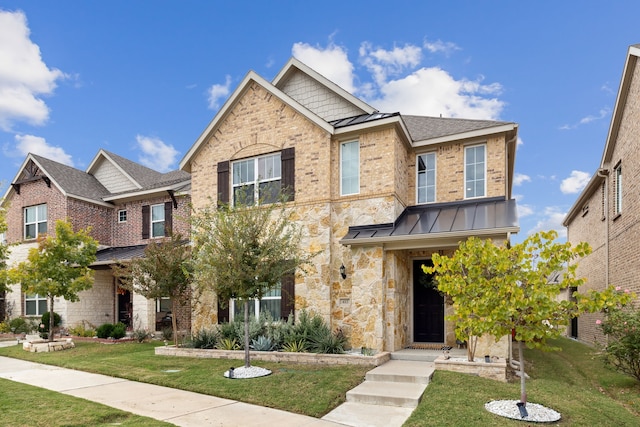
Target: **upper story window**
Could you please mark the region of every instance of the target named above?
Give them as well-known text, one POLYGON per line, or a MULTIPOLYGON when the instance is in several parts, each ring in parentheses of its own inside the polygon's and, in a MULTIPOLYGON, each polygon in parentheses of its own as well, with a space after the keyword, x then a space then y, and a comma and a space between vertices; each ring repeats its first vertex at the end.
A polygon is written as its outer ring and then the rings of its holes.
POLYGON ((165 237, 165 204, 159 204, 157 205, 151 205, 151 237, 165 237))
POLYGON ((417 156, 416 166, 417 164, 417 203, 426 203, 435 202, 436 198, 436 157, 435 153, 425 153, 417 156))
POLYGON ((273 203, 278 200, 280 195, 282 174, 281 167, 281 153, 267 155, 238 161, 232 163, 232 176, 233 200, 234 204, 254 205, 256 202, 263 203, 273 203))
POLYGON ((620 162, 615 168, 614 171, 614 215, 619 215, 622 211, 622 166, 620 162))
POLYGON ((358 194, 360 191, 360 170, 359 166, 360 162, 359 155, 359 141, 354 141, 350 142, 342 143, 340 147, 340 194, 345 195, 358 194))
POLYGON ((486 148, 485 144, 482 144, 465 147, 465 198, 485 197, 486 192, 486 148))
POLYGON ((35 239, 39 235, 47 232, 47 205, 45 204, 24 208, 24 239, 35 239))
POLYGON ((127 221, 127 210, 119 210, 118 213, 118 221, 119 223, 123 223, 127 221))

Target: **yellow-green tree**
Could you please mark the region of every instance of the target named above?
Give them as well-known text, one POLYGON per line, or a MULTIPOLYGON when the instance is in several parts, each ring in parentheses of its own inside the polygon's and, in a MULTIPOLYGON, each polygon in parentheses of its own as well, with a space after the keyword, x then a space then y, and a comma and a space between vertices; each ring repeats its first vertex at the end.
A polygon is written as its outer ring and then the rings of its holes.
POLYGON ((47 295, 49 310, 49 341, 53 341, 54 329, 54 297, 62 297, 68 301, 78 301, 78 293, 93 286, 93 270, 88 267, 96 260, 97 243, 89 234, 89 228, 74 232, 70 223, 62 220, 56 222, 55 229, 55 236, 50 235, 38 238, 38 246, 30 249, 27 259, 10 270, 9 274, 12 283, 20 283, 23 291, 28 294, 47 295))
POLYGON ((222 305, 234 297, 244 304, 244 335, 245 367, 250 367, 249 342, 249 300, 262 298, 265 293, 277 286, 284 275, 294 273, 299 266, 308 263, 313 255, 306 252, 301 248, 302 230, 292 221, 283 201, 275 203, 252 206, 238 204, 237 206, 217 206, 213 204, 192 215, 192 239, 194 247, 194 268, 195 282, 200 290, 212 290, 222 305))
POLYGON ((132 291, 140 294, 149 299, 167 297, 171 298, 172 316, 172 325, 174 344, 178 346, 177 324, 176 319, 178 306, 186 304, 188 300, 191 280, 190 271, 191 247, 188 243, 180 234, 176 233, 157 242, 153 241, 145 248, 144 257, 134 259, 129 262, 114 266, 114 275, 118 277, 124 286, 132 291))
POLYGON ((589 254, 591 250, 587 242, 573 246, 569 243, 558 243, 556 231, 535 233, 520 244, 498 246, 491 241, 473 237, 463 242, 452 256, 433 254, 433 267, 423 266, 424 271, 430 274, 436 273, 435 279, 439 290, 449 296, 453 302, 454 312, 448 319, 454 322, 458 339, 469 341, 469 359, 473 359, 473 338, 488 334, 499 338, 514 332, 518 345, 521 375, 521 402, 526 405, 526 398, 523 351, 522 342, 528 347, 546 350, 558 350, 548 344, 548 339, 557 337, 563 332, 561 327, 567 326, 572 318, 586 312, 595 312, 627 304, 633 295, 617 291, 612 285, 601 292, 590 291, 586 294, 574 293, 574 299, 562 300, 558 298, 560 291, 584 285, 585 279, 576 277, 576 260, 589 254), (559 280, 549 280, 555 276, 559 280))

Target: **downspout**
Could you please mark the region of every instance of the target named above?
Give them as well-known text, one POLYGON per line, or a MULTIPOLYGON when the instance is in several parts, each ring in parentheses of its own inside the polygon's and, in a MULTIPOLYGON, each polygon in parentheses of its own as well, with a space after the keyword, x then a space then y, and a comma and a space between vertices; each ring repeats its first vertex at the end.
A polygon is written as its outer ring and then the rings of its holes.
POLYGON ((603 195, 604 210, 603 214, 605 222, 605 287, 610 283, 609 278, 609 266, 610 262, 609 257, 609 223, 608 219, 609 209, 608 201, 609 185, 608 179, 609 173, 608 169, 601 168, 597 170, 597 175, 605 179, 605 184, 603 195))

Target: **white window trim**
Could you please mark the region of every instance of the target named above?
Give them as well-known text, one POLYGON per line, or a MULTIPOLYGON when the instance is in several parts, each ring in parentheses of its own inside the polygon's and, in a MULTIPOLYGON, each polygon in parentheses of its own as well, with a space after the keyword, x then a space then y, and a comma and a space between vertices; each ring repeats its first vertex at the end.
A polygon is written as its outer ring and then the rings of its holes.
POLYGON ((162 238, 166 236, 166 220, 164 212, 164 203, 159 204, 151 205, 149 210, 150 220, 150 234, 149 234, 151 238, 162 238), (160 207, 163 214, 163 219, 154 221, 153 216, 153 211, 154 207, 160 207), (163 222, 163 234, 158 236, 154 235, 154 224, 158 223, 163 222))
POLYGON ((42 316, 45 312, 41 313, 39 312, 40 302, 41 301, 43 300, 47 302, 47 310, 44 312, 48 311, 48 302, 46 297, 43 297, 38 294, 29 295, 25 294, 25 300, 24 298, 25 304, 25 316, 42 316), (36 310, 36 314, 27 314, 27 301, 35 301, 36 310))
POLYGON ((233 161, 230 168, 231 178, 231 193, 232 205, 235 205, 235 189, 240 188, 244 186, 253 184, 254 188, 254 203, 260 200, 260 184, 270 182, 278 181, 282 182, 282 166, 280 166, 280 173, 277 177, 265 178, 260 177, 259 172, 259 159, 269 157, 277 157, 281 165, 282 165, 281 152, 271 153, 233 161), (239 163, 249 161, 249 160, 253 161, 254 173, 254 181, 242 182, 238 184, 234 184, 234 166, 239 163))
POLYGON ((127 214, 128 214, 126 209, 125 209, 118 210, 118 214, 117 212, 118 218, 118 223, 126 223, 127 221, 127 214), (121 214, 124 213, 125 219, 123 220, 121 220, 121 214))
MULTIPOLYGON (((249 300, 250 304, 252 301, 254 304, 254 312, 259 318, 260 314, 260 301, 273 300, 282 300, 282 290, 279 295, 271 296, 263 296, 261 299, 253 298, 249 300)), ((229 303, 229 318, 231 322, 234 321, 235 313, 235 307, 236 299, 231 299, 229 303)), ((282 318, 282 312, 281 315, 282 318)), ((281 309, 282 311, 282 306, 281 309)), ((245 319, 240 319, 243 320, 245 319)), ((276 320, 278 319, 273 319, 276 320)))
POLYGON ((477 143, 464 146, 464 165, 463 163, 464 171, 464 178, 463 189, 464 199, 474 199, 479 198, 486 197, 487 193, 487 145, 484 141, 483 143, 477 143), (484 182, 483 195, 477 196, 467 197, 467 150, 479 146, 484 146, 484 157, 483 161, 484 165, 484 182))
MULTIPOLYGON (((416 192, 415 196, 416 204, 424 204, 433 203, 437 202, 437 157, 436 152, 428 152, 424 153, 416 154, 415 182, 416 192), (419 162, 419 156, 432 155, 434 156, 434 181, 433 185, 434 189, 434 201, 419 202, 419 184, 418 186, 419 178, 419 172, 418 168, 419 162)), ((424 173, 426 174, 427 169, 424 173)))
MULTIPOLYGON (((39 224, 43 223, 47 223, 48 219, 48 207, 46 203, 42 204, 29 206, 23 208, 23 214, 24 218, 23 223, 23 238, 26 240, 32 240, 37 239, 39 234, 38 232, 39 224), (35 209, 36 217, 35 222, 27 222, 27 213, 26 215, 27 210, 32 208, 35 209), (36 236, 34 237, 27 238, 27 225, 35 225, 36 236), (38 207, 45 206, 46 210, 47 210, 46 215, 44 219, 38 219, 38 207)), ((48 232, 48 225, 47 230, 48 232)))
POLYGON ((622 166, 619 162, 614 169, 614 215, 618 215, 622 213, 623 206, 622 202, 622 187, 623 183, 622 172, 622 166))
POLYGON ((360 151, 359 140, 349 141, 341 142, 340 147, 340 195, 343 196, 357 195, 360 194, 360 151), (350 193, 345 193, 343 187, 343 147, 348 144, 357 144, 358 149, 357 152, 358 157, 357 160, 357 167, 358 165, 357 176, 358 181, 357 184, 357 191, 350 193))

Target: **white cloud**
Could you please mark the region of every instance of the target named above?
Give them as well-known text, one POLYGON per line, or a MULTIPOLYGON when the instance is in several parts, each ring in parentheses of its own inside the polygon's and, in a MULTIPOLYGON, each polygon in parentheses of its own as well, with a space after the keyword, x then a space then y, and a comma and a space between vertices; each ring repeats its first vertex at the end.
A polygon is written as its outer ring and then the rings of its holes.
POLYGON ((604 119, 608 117, 611 110, 607 107, 606 107, 599 110, 598 114, 594 115, 589 115, 582 118, 575 124, 566 124, 561 126, 559 130, 570 130, 575 129, 582 125, 588 124, 592 122, 597 121, 604 119))
POLYGON ((533 215, 534 214, 534 210, 531 206, 524 204, 518 204, 517 206, 518 218, 522 218, 533 215))
POLYGON ((346 49, 331 43, 326 48, 314 47, 305 43, 295 43, 292 48, 292 55, 297 59, 313 69, 323 76, 350 93, 354 93, 355 89, 354 79, 355 79, 353 64, 348 59, 346 49))
POLYGON ((63 148, 49 145, 44 138, 32 135, 15 135, 15 149, 10 152, 5 152, 5 154, 11 157, 24 157, 30 153, 38 155, 70 166, 75 166, 71 156, 65 152, 63 148))
POLYGON ((513 182, 514 186, 519 186, 523 184, 525 182, 530 182, 532 181, 530 177, 529 176, 524 174, 516 173, 514 177, 513 182))
POLYGON ((440 40, 434 41, 429 41, 425 39, 423 46, 426 49, 430 52, 435 53, 439 53, 439 52, 443 53, 447 56, 453 52, 461 49, 455 43, 449 42, 444 42, 440 40))
POLYGON ((325 48, 302 43, 295 43, 292 50, 294 56, 329 79, 333 81, 351 93, 357 93, 373 106, 381 111, 409 114, 476 119, 498 119, 505 105, 498 97, 502 91, 502 86, 498 83, 483 83, 483 76, 473 80, 464 78, 457 80, 449 73, 438 67, 420 67, 423 48, 413 45, 407 45, 387 50, 380 48, 373 48, 365 41, 359 50, 359 59, 371 76, 372 82, 357 83, 353 65, 348 59, 346 50, 332 43, 325 48))
POLYGON ((150 168, 160 172, 167 172, 172 170, 172 165, 174 164, 179 153, 172 145, 168 145, 158 138, 137 135, 136 138, 138 145, 143 154, 139 156, 140 163, 150 168))
POLYGON ((21 11, 13 12, 0 10, 0 129, 10 131, 14 123, 22 121, 34 125, 43 125, 49 117, 49 109, 40 96, 52 94, 56 86, 56 81, 66 77, 64 73, 57 69, 50 69, 42 60, 39 47, 30 40, 30 32, 25 14, 21 11))
POLYGON ((581 192, 588 183, 591 177, 591 175, 585 172, 574 170, 571 173, 570 177, 566 178, 561 182, 560 189, 563 194, 575 194, 581 192))
POLYGON ((566 214, 555 207, 546 207, 539 220, 533 228, 526 233, 529 235, 542 231, 556 230, 558 233, 558 238, 565 239, 567 234, 566 229, 562 224, 562 223, 566 214))
POLYGON ((231 77, 227 74, 224 85, 216 84, 212 85, 208 90, 209 109, 215 110, 219 108, 219 104, 220 100, 225 98, 230 94, 231 77))
POLYGON ((420 63, 422 55, 421 48, 417 46, 408 44, 403 47, 395 47, 391 50, 387 50, 380 48, 373 48, 369 42, 363 42, 359 50, 359 53, 362 63, 369 71, 378 85, 384 85, 387 80, 389 75, 398 75, 408 68, 411 69, 416 68, 420 63))

